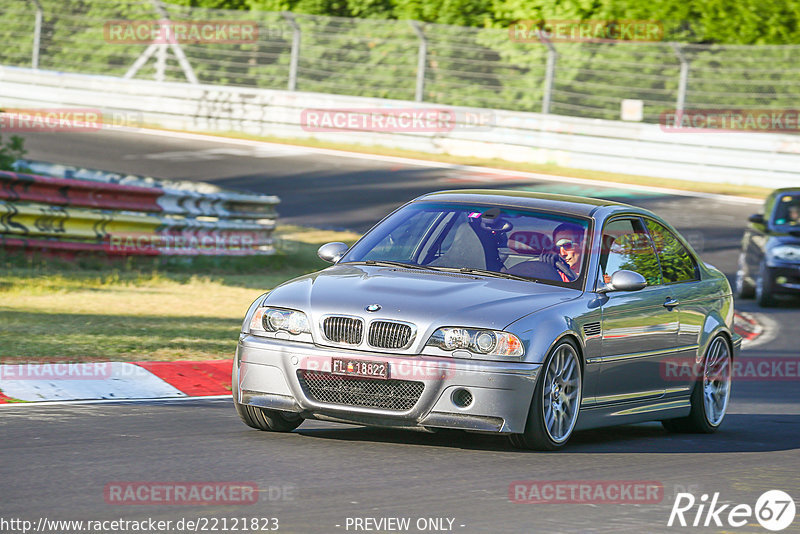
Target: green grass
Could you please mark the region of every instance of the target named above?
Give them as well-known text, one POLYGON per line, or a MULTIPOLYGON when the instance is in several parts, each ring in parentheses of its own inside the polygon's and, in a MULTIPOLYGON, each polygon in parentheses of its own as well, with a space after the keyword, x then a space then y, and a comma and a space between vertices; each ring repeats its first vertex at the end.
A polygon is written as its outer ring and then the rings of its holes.
POLYGON ((244 313, 256 297, 286 280, 323 268, 328 265, 315 256, 320 243, 337 240, 353 243, 358 234, 288 227, 278 229, 279 251, 274 256, 237 258, 154 259, 134 258, 113 262, 95 256, 70 262, 37 257, 3 256, 0 263, 3 267, 0 279, 0 361, 4 363, 51 362, 221 359, 232 356, 244 313))

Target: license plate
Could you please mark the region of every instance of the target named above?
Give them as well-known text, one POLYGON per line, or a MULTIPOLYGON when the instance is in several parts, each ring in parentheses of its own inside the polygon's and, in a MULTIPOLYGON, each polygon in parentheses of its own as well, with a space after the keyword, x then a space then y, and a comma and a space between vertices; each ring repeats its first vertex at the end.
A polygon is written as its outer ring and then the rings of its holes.
POLYGON ((332 373, 342 375, 369 378, 388 379, 389 372, 388 364, 385 362, 333 358, 331 366, 332 373))

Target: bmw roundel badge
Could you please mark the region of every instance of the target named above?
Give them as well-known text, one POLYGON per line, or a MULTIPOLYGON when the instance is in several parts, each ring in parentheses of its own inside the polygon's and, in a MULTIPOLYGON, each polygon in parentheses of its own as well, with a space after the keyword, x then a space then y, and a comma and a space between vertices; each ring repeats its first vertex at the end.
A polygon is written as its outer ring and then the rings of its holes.
POLYGON ((371 304, 365 307, 366 311, 371 312, 375 312, 381 309, 381 306, 378 304, 371 304))

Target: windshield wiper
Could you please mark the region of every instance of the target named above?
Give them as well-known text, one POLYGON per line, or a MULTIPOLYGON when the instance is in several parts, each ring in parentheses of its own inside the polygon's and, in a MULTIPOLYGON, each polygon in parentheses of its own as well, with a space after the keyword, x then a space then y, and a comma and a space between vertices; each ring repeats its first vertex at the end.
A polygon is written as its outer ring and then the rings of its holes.
POLYGON ((465 268, 453 269, 462 273, 477 274, 494 277, 525 281, 532 282, 537 282, 538 280, 508 273, 504 273, 500 272, 483 269, 471 268, 463 267, 465 268))
POLYGON ((387 265, 402 268, 437 271, 454 272, 469 274, 474 274, 500 278, 510 279, 531 282, 538 282, 538 280, 517 275, 476 268, 464 268, 433 266, 414 264, 409 264, 397 261, 389 260, 364 260, 360 261, 346 262, 356 264, 363 264, 372 266, 377 265, 387 265))
POLYGON ((402 268, 415 269, 426 270, 430 270, 435 271, 439 269, 431 266, 415 264, 410 264, 397 261, 389 260, 363 260, 365 261, 351 262, 347 263, 362 263, 366 265, 387 265, 402 268))

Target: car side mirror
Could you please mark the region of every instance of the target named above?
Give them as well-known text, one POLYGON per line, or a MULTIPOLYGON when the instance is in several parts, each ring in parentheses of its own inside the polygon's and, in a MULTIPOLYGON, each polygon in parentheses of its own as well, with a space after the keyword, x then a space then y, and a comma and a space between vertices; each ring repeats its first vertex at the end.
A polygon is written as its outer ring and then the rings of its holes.
POLYGON ((330 263, 336 263, 342 258, 349 248, 344 242, 332 242, 323 245, 318 249, 317 254, 320 259, 330 263))
POLYGON ((647 286, 646 279, 640 274, 636 272, 628 270, 618 270, 612 274, 610 282, 597 291, 602 294, 619 291, 637 291, 642 289, 647 286))
POLYGON ((748 221, 755 224, 759 224, 761 225, 765 224, 765 220, 763 215, 761 214, 752 214, 752 215, 748 217, 748 221))

